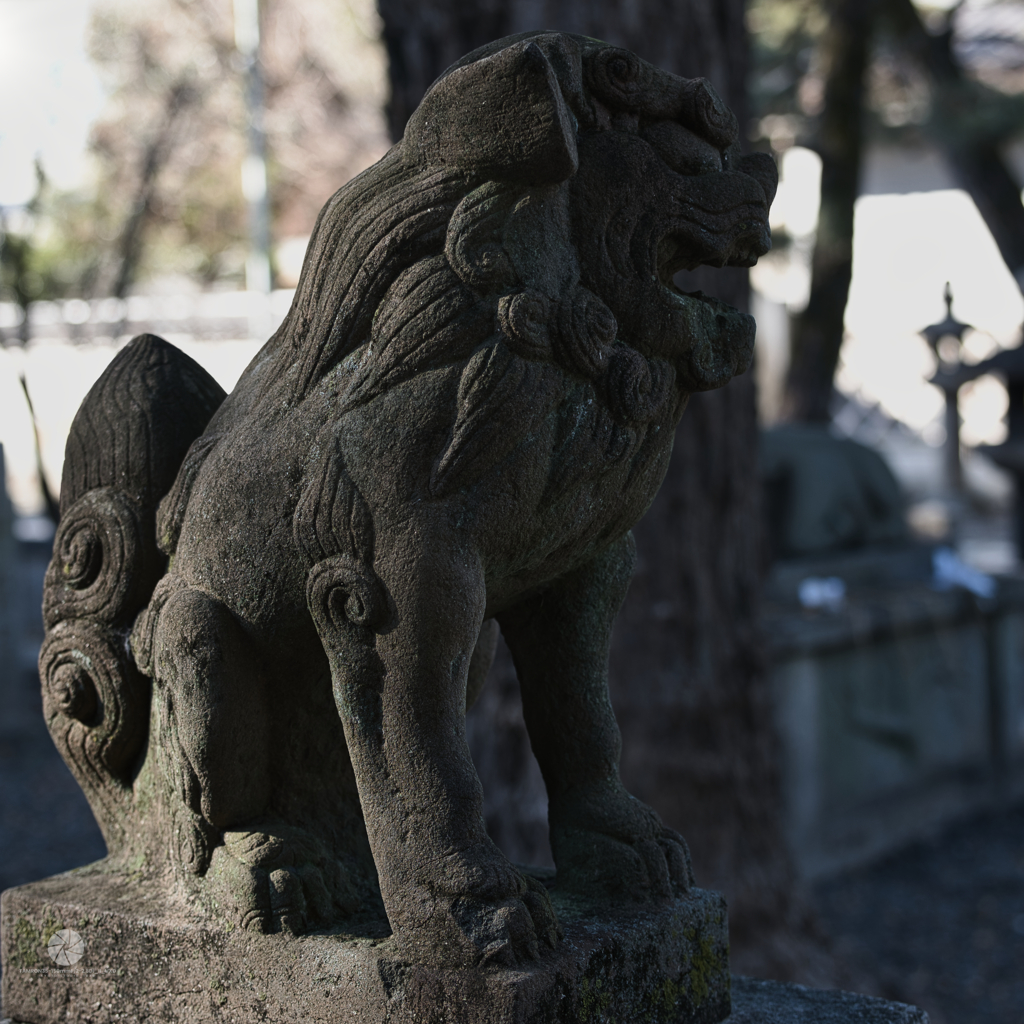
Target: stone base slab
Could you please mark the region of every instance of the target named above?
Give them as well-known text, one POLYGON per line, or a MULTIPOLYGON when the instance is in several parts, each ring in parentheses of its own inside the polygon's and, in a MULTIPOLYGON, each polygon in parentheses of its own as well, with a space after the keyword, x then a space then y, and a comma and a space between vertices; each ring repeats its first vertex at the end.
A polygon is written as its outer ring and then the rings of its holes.
POLYGON ((120 874, 97 872, 97 865, 6 891, 2 898, 3 1016, 28 1024, 101 1024, 233 1022, 395 1024, 554 1024, 558 1022, 642 1021, 652 1024, 717 1024, 730 1014, 726 906, 719 894, 700 890, 662 907, 592 915, 555 891, 551 894, 565 932, 562 942, 535 964, 520 969, 438 970, 402 961, 390 939, 325 934, 296 937, 210 930, 167 905, 159 888, 120 874), (80 959, 71 966, 58 966, 47 953, 47 942, 60 929, 73 929, 82 940, 80 959))
POLYGON ((732 988, 732 1015, 722 1024, 928 1024, 928 1014, 916 1007, 852 993, 811 989, 797 985, 734 976, 732 988))

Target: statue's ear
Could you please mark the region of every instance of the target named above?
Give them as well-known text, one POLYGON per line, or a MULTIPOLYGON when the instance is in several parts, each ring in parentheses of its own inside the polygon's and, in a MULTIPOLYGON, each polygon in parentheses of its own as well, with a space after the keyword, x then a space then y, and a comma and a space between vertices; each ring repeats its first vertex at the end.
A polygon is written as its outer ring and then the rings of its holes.
POLYGON ((406 160, 413 164, 446 166, 481 172, 496 179, 515 180, 530 184, 560 182, 574 174, 578 166, 574 118, 566 105, 552 66, 536 43, 523 40, 493 55, 456 69, 434 84, 409 120, 403 139, 406 160))

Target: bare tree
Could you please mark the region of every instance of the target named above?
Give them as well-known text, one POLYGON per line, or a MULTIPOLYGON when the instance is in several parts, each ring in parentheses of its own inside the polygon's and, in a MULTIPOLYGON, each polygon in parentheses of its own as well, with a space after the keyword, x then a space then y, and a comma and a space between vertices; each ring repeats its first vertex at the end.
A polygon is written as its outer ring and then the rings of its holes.
POLYGON ((854 206, 857 197, 864 135, 864 95, 874 10, 872 0, 828 0, 828 26, 818 47, 825 74, 824 103, 814 145, 822 159, 821 202, 811 270, 811 286, 808 306, 795 321, 783 408, 784 418, 806 422, 829 423, 833 379, 844 334, 844 317, 852 274, 854 206))
MULTIPOLYGON (((204 282, 241 277, 247 235, 241 176, 247 126, 241 69, 233 33, 232 0, 100 0, 91 24, 90 52, 107 82, 111 100, 93 129, 91 143, 99 167, 95 198, 76 207, 74 222, 52 210, 49 219, 65 240, 64 264, 77 276, 70 293, 126 295, 140 277, 169 272, 186 274, 204 282), (80 239, 72 237, 83 218, 89 222, 90 254, 82 260, 80 239)), ((323 203, 339 185, 381 156, 388 145, 383 119, 383 50, 375 40, 379 24, 371 0, 343 0, 327 6, 312 0, 264 0, 261 62, 267 88, 263 122, 270 152, 268 187, 277 237, 308 234, 323 203)))
POLYGON ((812 277, 808 308, 795 320, 783 412, 786 419, 827 424, 834 377, 844 333, 844 316, 852 270, 854 209, 868 112, 866 78, 872 59, 871 46, 887 31, 900 63, 911 66, 923 80, 931 111, 922 127, 930 139, 944 154, 961 187, 971 195, 1018 284, 1024 289, 1024 210, 1019 187, 1000 149, 1009 136, 1018 133, 1024 114, 1022 103, 970 78, 953 53, 953 16, 938 31, 929 31, 912 0, 879 4, 869 0, 826 0, 827 26, 816 45, 825 76, 824 104, 815 127, 805 140, 822 158, 821 206, 812 264, 812 277))

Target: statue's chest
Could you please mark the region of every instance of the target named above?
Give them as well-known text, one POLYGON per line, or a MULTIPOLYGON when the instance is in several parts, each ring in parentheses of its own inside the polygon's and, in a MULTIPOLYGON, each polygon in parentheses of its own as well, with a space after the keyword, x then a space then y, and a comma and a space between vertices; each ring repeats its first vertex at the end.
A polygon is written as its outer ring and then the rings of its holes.
POLYGON ((518 590, 525 590, 577 568, 630 530, 651 504, 663 480, 672 451, 674 424, 666 423, 588 435, 586 444, 580 444, 563 465, 555 449, 543 487, 534 486, 532 502, 502 503, 500 492, 495 492, 495 518, 486 529, 492 557, 488 558, 495 580, 495 590, 512 599, 518 590), (513 508, 511 516, 503 510, 513 508))

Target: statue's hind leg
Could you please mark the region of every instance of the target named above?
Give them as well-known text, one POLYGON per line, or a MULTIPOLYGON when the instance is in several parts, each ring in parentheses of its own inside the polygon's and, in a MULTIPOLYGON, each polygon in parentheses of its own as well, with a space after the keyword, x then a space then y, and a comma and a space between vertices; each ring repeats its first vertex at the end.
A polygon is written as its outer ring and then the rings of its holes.
POLYGON ((171 791, 172 856, 195 875, 206 875, 222 910, 242 926, 257 931, 301 931, 330 924, 356 909, 356 898, 344 868, 316 835, 281 820, 273 811, 271 767, 272 720, 268 666, 234 614, 222 602, 171 574, 163 579, 135 633, 135 651, 154 678, 161 767, 171 791))
POLYGON ((653 810, 626 792, 619 775, 620 735, 608 694, 608 656, 613 621, 625 596, 636 555, 632 538, 629 534, 592 561, 562 578, 544 591, 498 617, 520 678, 526 726, 548 790, 550 831, 559 887, 598 897, 644 900, 663 898, 692 884, 689 855, 682 837, 664 826, 653 810))
POLYGON ((151 631, 149 667, 171 720, 160 724, 171 733, 173 785, 185 804, 216 832, 264 813, 270 793, 267 765, 269 730, 265 679, 251 652, 253 647, 234 615, 223 603, 203 591, 190 588, 171 573, 160 582, 147 615, 151 621, 143 626, 151 631))

